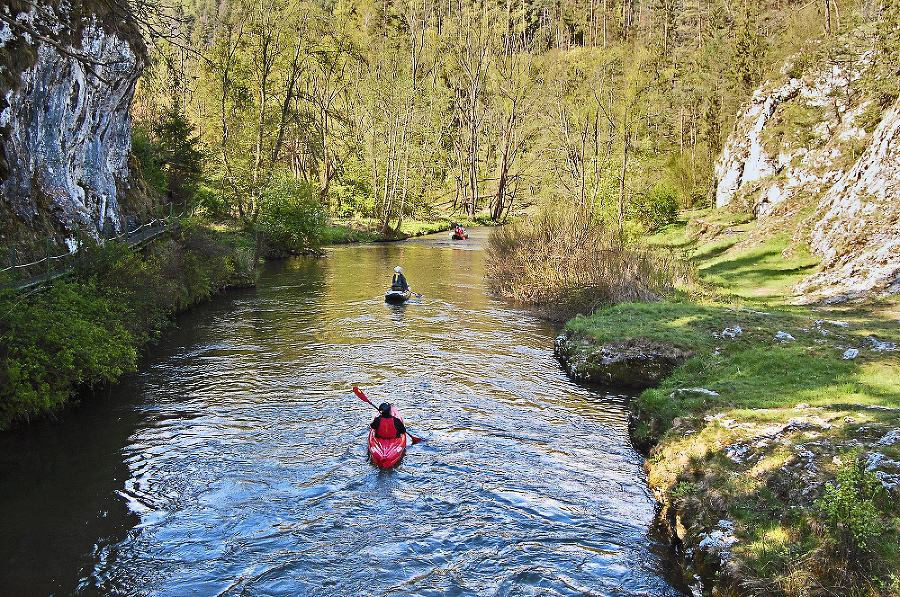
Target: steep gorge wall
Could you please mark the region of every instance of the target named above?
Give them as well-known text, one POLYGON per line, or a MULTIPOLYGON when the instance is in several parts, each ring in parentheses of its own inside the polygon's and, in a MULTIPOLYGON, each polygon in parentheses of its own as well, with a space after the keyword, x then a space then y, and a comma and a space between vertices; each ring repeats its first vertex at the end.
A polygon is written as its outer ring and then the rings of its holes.
POLYGON ((866 73, 879 58, 870 47, 850 48, 855 60, 827 60, 791 77, 792 64, 784 65, 782 81, 768 81, 757 90, 750 104, 743 109, 716 165, 716 206, 736 205, 753 211, 761 222, 780 220, 797 242, 805 244, 822 259, 819 271, 793 287, 797 302, 833 302, 900 292, 900 103, 900 99, 883 112, 868 88, 866 73), (878 127, 870 126, 873 114, 877 115, 878 127))
POLYGON ((131 146, 131 102, 137 81, 146 63, 146 49, 133 19, 112 3, 96 0, 91 2, 7 3, 0 11, 0 200, 0 244, 37 231, 54 236, 59 243, 73 238, 79 228, 98 237, 104 229, 122 231, 129 205, 140 192, 128 163, 131 146))

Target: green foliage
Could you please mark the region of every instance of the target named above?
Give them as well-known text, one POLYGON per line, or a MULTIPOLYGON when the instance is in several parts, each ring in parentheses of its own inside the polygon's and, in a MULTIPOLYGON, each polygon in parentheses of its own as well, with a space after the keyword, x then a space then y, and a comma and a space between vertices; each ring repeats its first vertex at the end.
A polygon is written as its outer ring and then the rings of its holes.
MULTIPOLYGON (((192 2, 185 5, 187 54, 180 56, 169 47, 161 47, 139 90, 140 115, 148 115, 148 137, 165 149, 164 164, 188 163, 170 155, 191 153, 180 141, 202 132, 201 147, 215 153, 205 174, 223 183, 200 197, 204 213, 255 223, 258 204, 272 175, 283 170, 312 184, 337 219, 377 218, 382 232, 402 230, 404 221, 483 211, 501 218, 510 203, 558 200, 584 205, 619 225, 619 199, 626 211, 634 200, 651 229, 659 225, 654 203, 639 195, 660 179, 674 183, 679 201, 686 208, 708 203, 715 161, 740 107, 765 75, 780 80, 776 61, 790 56, 789 76, 800 76, 821 57, 816 51, 826 23, 822 4, 738 4, 726 2, 604 6, 599 13, 571 1, 552 7, 537 4, 464 6, 448 14, 419 14, 421 7, 354 2, 316 3, 307 1, 266 3, 226 0, 222 2, 192 2), (167 113, 168 106, 181 106, 181 112, 167 113)), ((896 54, 896 1, 883 5, 844 5, 831 18, 833 29, 878 22, 876 40, 888 57, 896 54)), ((809 139, 811 113, 796 112, 785 115, 785 135, 798 145, 809 139)), ((892 60, 872 60, 884 71, 877 81, 885 96, 897 97, 892 60)))
POLYGON ((773 118, 774 124, 765 128, 764 142, 771 153, 777 153, 780 148, 794 149, 801 148, 810 148, 815 146, 816 136, 814 132, 815 126, 823 121, 825 115, 824 108, 804 103, 801 97, 793 101, 783 104, 779 107, 773 118))
POLYGON ((330 193, 335 205, 332 211, 333 216, 339 218, 376 217, 376 208, 373 193, 370 182, 364 178, 350 173, 340 176, 337 183, 331 186, 330 193))
POLYGON ((223 192, 222 181, 218 181, 218 185, 213 181, 199 184, 195 193, 194 200, 196 207, 196 213, 208 220, 217 221, 226 221, 232 216, 231 205, 227 195, 223 192))
POLYGON ((863 109, 855 116, 855 124, 861 127, 868 133, 872 133, 881 122, 883 118, 885 109, 897 98, 881 93, 864 105, 863 109))
POLYGON ((245 274, 248 261, 243 252, 208 229, 186 220, 178 231, 150 246, 144 254, 133 252, 122 244, 113 242, 84 248, 84 267, 72 281, 57 281, 47 288, 28 295, 6 292, 0 295, 0 430, 19 420, 26 420, 59 409, 79 387, 113 382, 125 372, 134 370, 139 350, 158 335, 159 330, 168 325, 172 314, 208 296, 228 283, 235 273, 245 274))
POLYGON ((879 49, 889 59, 880 61, 876 66, 880 69, 880 76, 878 80, 878 86, 886 97, 897 98, 900 93, 900 83, 897 76, 895 59, 900 51, 900 0, 886 0, 882 3, 881 14, 882 18, 878 24, 876 41, 879 49))
POLYGON ((326 224, 325 210, 315 197, 315 191, 312 185, 285 176, 276 180, 266 191, 260 203, 259 227, 279 251, 290 254, 299 254, 312 250, 316 250, 321 246, 322 230, 326 224))
POLYGON ((751 91, 761 81, 768 45, 765 38, 761 33, 756 23, 756 15, 751 12, 743 15, 739 20, 736 35, 733 43, 732 64, 732 74, 737 88, 747 92, 751 91))
POLYGON ((199 149, 199 136, 195 134, 194 127, 182 112, 175 107, 168 107, 153 126, 153 131, 161 158, 168 170, 168 190, 172 192, 175 199, 184 200, 192 193, 202 172, 203 155, 199 149))
POLYGON ((885 530, 879 516, 879 509, 876 503, 879 498, 884 499, 882 486, 873 473, 866 471, 864 463, 853 455, 844 455, 846 461, 838 471, 835 482, 827 484, 823 496, 815 503, 826 524, 825 529, 829 536, 834 540, 839 551, 848 551, 851 556, 849 563, 859 559, 860 555, 872 551, 873 543, 885 530))
POLYGON ((141 131, 135 130, 132 134, 132 153, 136 157, 141 169, 141 173, 149 186, 159 193, 166 193, 168 178, 163 166, 163 161, 157 149, 150 141, 146 131, 141 131))
POLYGON ((180 110, 168 106, 156 121, 151 123, 148 130, 147 126, 136 126, 132 133, 132 151, 140 165, 144 178, 153 189, 177 202, 184 202, 192 195, 203 171, 203 156, 199 149, 199 137, 194 134, 194 127, 180 110))
POLYGON ((678 214, 679 206, 676 190, 671 184, 657 184, 639 200, 632 204, 634 215, 641 224, 651 231, 655 231, 664 226, 675 222, 678 214))
POLYGON ((96 282, 89 281, 82 283, 60 282, 48 290, 29 297, 7 295, 0 298, 3 316, 0 320, 0 345, 3 349, 0 361, 0 430, 19 418, 28 418, 55 410, 70 398, 76 386, 115 380, 125 371, 135 370, 137 355, 133 339, 124 324, 122 305, 100 293, 96 282))

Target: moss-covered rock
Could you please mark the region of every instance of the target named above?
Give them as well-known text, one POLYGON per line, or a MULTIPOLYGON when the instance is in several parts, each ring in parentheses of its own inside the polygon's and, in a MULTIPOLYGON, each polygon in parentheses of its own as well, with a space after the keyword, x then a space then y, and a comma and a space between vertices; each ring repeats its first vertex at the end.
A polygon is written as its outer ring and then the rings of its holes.
POLYGON ((554 340, 554 353, 572 379, 623 388, 643 389, 656 386, 679 366, 695 354, 670 345, 663 342, 640 339, 633 339, 621 342, 596 345, 585 339, 580 338, 576 332, 570 329, 565 331, 554 340))

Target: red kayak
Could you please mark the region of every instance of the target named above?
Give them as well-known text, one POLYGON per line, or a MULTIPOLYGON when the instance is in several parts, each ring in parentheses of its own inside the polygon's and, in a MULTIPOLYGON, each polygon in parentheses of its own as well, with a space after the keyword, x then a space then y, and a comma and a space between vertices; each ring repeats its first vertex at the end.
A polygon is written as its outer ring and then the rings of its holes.
MULTIPOLYGON (((401 459, 405 452, 407 442, 406 433, 402 434, 400 437, 387 439, 376 437, 375 430, 370 428, 368 439, 368 448, 370 457, 373 463, 382 468, 389 468, 395 466, 401 459)), ((396 409, 392 406, 391 411, 391 415, 402 419, 396 409)))

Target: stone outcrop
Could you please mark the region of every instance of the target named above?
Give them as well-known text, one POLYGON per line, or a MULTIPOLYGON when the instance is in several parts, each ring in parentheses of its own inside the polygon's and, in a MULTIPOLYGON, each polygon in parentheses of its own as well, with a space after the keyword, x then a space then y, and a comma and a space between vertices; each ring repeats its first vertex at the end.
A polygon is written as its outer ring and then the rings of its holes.
POLYGON ((675 347, 642 339, 603 345, 596 345, 585 339, 580 339, 572 330, 566 330, 554 340, 554 352, 569 376, 575 380, 623 388, 644 389, 656 386, 673 372, 675 368, 690 358, 693 354, 675 347))
MULTIPOLYGON (((790 213, 812 212, 794 234, 795 243, 807 244, 822 259, 819 271, 792 288, 799 302, 830 302, 900 292, 900 205, 896 190, 900 185, 900 103, 884 111, 875 103, 878 99, 866 93, 864 78, 869 68, 879 60, 872 50, 854 49, 861 58, 855 61, 834 60, 789 77, 794 65, 786 64, 782 82, 767 82, 756 91, 750 104, 739 113, 736 125, 716 165, 716 206, 734 205, 751 211, 762 221, 790 213), (779 209, 780 204, 792 204, 792 208, 779 209)), ((795 226, 797 221, 785 217, 785 226, 795 226)))
POLYGON ((861 297, 869 293, 894 294, 900 292, 900 151, 900 99, 887 113, 873 134, 871 141, 863 154, 853 166, 820 200, 810 240, 812 248, 822 256, 821 271, 798 284, 795 289, 810 298, 822 296, 829 300, 861 297))
POLYGON ((111 2, 60 2, 46 3, 5 3, 0 21, 0 193, 5 235, 12 234, 16 226, 34 229, 39 222, 60 241, 71 238, 79 228, 97 236, 103 229, 120 231, 124 225, 128 195, 135 192, 129 167, 131 143, 131 103, 137 80, 146 63, 146 48, 130 15, 119 12, 111 2))

